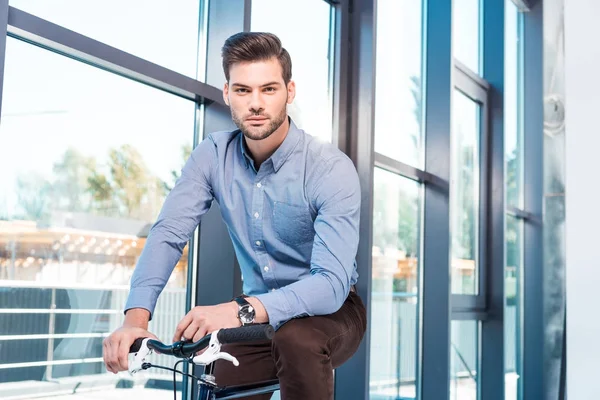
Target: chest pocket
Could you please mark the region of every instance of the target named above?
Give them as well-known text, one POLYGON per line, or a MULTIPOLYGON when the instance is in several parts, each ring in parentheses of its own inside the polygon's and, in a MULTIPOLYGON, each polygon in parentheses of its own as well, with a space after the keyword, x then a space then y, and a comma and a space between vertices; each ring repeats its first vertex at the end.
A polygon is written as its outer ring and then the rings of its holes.
POLYGON ((292 246, 306 243, 314 239, 314 230, 313 221, 309 210, 304 206, 298 206, 280 202, 274 202, 273 209, 273 228, 278 238, 283 242, 292 246))

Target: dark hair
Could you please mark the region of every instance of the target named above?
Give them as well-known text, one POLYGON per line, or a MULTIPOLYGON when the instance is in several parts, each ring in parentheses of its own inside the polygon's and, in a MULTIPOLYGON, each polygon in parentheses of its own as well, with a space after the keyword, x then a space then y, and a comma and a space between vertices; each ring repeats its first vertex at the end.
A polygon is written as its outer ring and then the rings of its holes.
POLYGON ((230 81, 230 68, 234 63, 245 62, 263 61, 276 57, 282 68, 284 81, 287 86, 292 76, 292 64, 290 56, 286 49, 282 47, 280 39, 275 35, 270 33, 256 32, 242 32, 230 36, 225 42, 222 48, 222 60, 224 73, 227 81, 230 81))

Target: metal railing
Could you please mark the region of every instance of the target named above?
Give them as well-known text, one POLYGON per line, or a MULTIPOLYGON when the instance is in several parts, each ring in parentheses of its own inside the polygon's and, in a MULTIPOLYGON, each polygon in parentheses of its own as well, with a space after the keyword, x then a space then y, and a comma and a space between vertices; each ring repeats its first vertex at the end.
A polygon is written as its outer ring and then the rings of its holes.
MULTIPOLYGON (((109 374, 104 369, 102 355, 102 340, 123 322, 123 308, 128 291, 126 286, 104 288, 75 285, 70 286, 42 284, 30 282, 0 281, 0 383, 36 380, 50 381, 67 377, 109 374)), ((176 325, 185 313, 185 289, 165 289, 158 302, 153 320, 150 324, 150 330, 158 336, 167 340, 171 337, 176 325)), ((165 356, 156 355, 154 359, 157 363, 171 364, 172 360, 165 356)), ((152 375, 172 380, 172 373, 158 370, 152 375)))
MULTIPOLYGON (((56 381, 66 377, 77 376, 88 379, 109 375, 104 369, 102 355, 102 339, 123 323, 123 308, 129 288, 121 285, 113 287, 39 284, 32 282, 0 281, 0 383, 26 381, 56 381)), ((372 293, 371 323, 380 328, 371 331, 371 390, 399 387, 401 385, 414 385, 417 365, 417 307, 415 295, 398 293, 392 294, 372 293)), ((149 329, 161 339, 169 341, 177 324, 184 314, 185 300, 185 289, 165 289, 158 301, 155 313, 149 329)), ((456 372, 463 377, 473 372, 469 369, 476 364, 475 332, 465 331, 452 346, 461 354, 461 365, 456 372)), ((514 338, 507 339, 507 370, 514 370, 514 338)), ((505 313, 508 332, 514 331, 514 307, 508 307, 505 313)), ((170 366, 173 360, 165 356, 155 355, 153 362, 170 366)), ((169 371, 157 371, 153 376, 167 380, 173 379, 169 371)))

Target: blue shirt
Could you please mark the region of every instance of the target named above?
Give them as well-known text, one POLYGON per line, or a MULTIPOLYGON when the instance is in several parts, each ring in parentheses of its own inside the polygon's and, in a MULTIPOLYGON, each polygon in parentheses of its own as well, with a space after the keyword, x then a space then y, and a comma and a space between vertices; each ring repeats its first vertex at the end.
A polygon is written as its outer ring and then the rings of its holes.
POLYGON ((182 170, 181 176, 167 197, 157 220, 150 232, 131 281, 131 288, 125 309, 144 308, 153 313, 157 299, 202 217, 216 200, 229 231, 242 273, 244 294, 256 297, 262 302, 275 329, 295 317, 332 314, 341 307, 358 277, 355 260, 359 238, 359 217, 361 198, 358 175, 352 161, 335 146, 320 141, 297 128, 290 118, 290 128, 281 146, 256 170, 240 131, 212 133, 195 148, 182 170))

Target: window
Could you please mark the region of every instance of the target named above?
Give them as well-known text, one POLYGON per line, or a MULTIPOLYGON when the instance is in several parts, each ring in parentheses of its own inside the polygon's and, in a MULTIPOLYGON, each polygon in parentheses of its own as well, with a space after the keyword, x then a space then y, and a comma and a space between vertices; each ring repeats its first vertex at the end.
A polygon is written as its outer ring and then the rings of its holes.
MULTIPOLYGON (((3 155, 0 159, 0 302, 0 382, 57 381, 52 390, 65 390, 62 378, 87 375, 89 385, 121 378, 107 373, 102 362, 102 339, 122 323, 129 280, 150 228, 192 147, 195 105, 191 102, 55 54, 9 37, 7 41, 0 144, 3 155)), ((185 313, 187 247, 159 301, 150 329, 160 337, 170 337, 177 322, 185 313)), ((173 376, 165 371, 163 379, 168 380, 173 376)))
POLYGON ((506 200, 507 206, 523 208, 524 202, 522 149, 523 151, 521 120, 522 120, 520 104, 520 62, 521 64, 519 49, 519 11, 511 0, 506 0, 505 31, 505 128, 506 170, 507 187, 506 200))
POLYGON ((451 355, 450 359, 451 365, 450 400, 478 400, 478 395, 480 340, 479 334, 480 330, 480 325, 479 321, 451 321, 451 355))
POLYGON ((506 216, 506 256, 505 279, 505 308, 504 312, 505 330, 505 400, 516 400, 520 398, 519 394, 520 388, 522 364, 521 358, 522 350, 522 301, 521 297, 523 281, 523 221, 512 216, 506 216))
POLYGON ((331 32, 333 11, 331 6, 322 0, 305 0, 301 2, 276 0, 252 0, 251 13, 251 30, 270 32, 277 35, 292 58, 292 80, 296 82, 297 93, 294 102, 288 106, 289 114, 298 127, 310 134, 328 142, 332 142, 332 121, 333 109, 331 72, 332 62, 331 44, 332 38, 331 32))
POLYGON ((388 157, 419 168, 424 168, 422 153, 422 118, 423 114, 422 97, 422 2, 413 0, 384 0, 377 2, 377 41, 376 45, 377 55, 376 65, 375 151, 388 157))
POLYGON ((480 167, 480 120, 481 106, 477 103, 459 91, 455 91, 453 98, 453 129, 451 143, 451 182, 450 187, 451 245, 452 294, 478 294, 479 242, 479 199, 480 187, 479 183, 480 167))
POLYGON ((68 0, 38 1, 26 0, 10 0, 9 5, 114 47, 193 78, 197 77, 198 51, 198 38, 201 0, 186 0, 167 3, 161 0, 130 0, 126 1, 112 0, 94 0, 90 1, 68 0))
POLYGON ((505 0, 505 80, 504 113, 505 135, 505 176, 506 206, 509 211, 505 220, 505 308, 504 312, 505 330, 505 400, 517 400, 522 398, 522 363, 523 341, 522 332, 523 300, 522 302, 524 264, 523 237, 524 221, 511 213, 515 209, 524 209, 523 162, 523 143, 521 81, 522 67, 520 35, 521 15, 512 0, 505 0))
POLYGON ((418 309, 418 281, 421 203, 421 189, 418 183, 376 167, 374 174, 373 247, 373 268, 372 277, 370 391, 372 398, 379 396, 396 396, 400 398, 416 398, 417 355, 418 309))
POLYGON ((481 31, 482 31, 481 20, 481 0, 453 0, 453 17, 452 24, 453 38, 452 45, 455 58, 475 73, 480 74, 482 38, 481 31))

